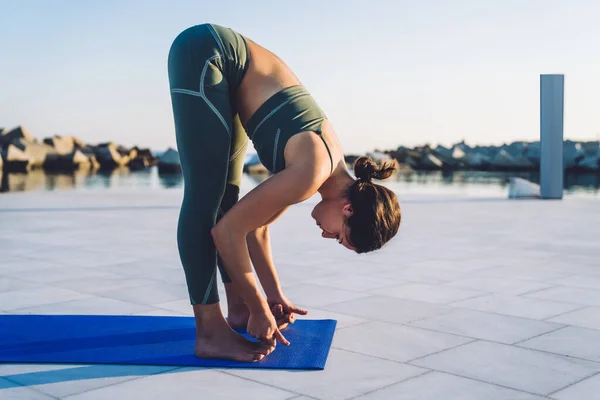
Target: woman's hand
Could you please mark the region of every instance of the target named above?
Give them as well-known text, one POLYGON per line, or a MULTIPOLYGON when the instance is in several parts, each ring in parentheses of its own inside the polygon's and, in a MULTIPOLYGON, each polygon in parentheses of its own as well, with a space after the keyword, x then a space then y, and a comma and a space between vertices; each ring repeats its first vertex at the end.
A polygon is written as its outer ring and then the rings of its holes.
POLYGON ((283 308, 281 304, 276 304, 271 307, 271 312, 275 318, 278 329, 281 331, 287 327, 290 323, 294 323, 295 317, 293 313, 289 314, 284 313, 283 308))
POLYGON ((291 302, 282 294, 278 294, 273 296, 269 296, 267 299, 268 304, 280 330, 283 330, 289 323, 294 323, 295 319, 294 313, 302 315, 306 315, 308 312, 296 306, 291 302))
POLYGON ((251 313, 248 322, 246 330, 248 334, 261 341, 273 343, 277 341, 284 345, 288 346, 290 343, 287 341, 278 328, 273 314, 269 312, 260 312, 258 313, 251 313))

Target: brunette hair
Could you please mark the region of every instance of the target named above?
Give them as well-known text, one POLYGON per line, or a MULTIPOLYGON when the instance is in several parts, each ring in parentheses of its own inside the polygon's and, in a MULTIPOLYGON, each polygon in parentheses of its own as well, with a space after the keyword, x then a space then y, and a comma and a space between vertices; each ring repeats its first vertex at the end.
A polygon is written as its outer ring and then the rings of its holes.
POLYGON ((394 192, 383 186, 372 182, 373 178, 380 180, 388 178, 394 171, 396 167, 394 162, 385 162, 379 167, 370 157, 359 157, 354 164, 354 173, 357 178, 347 189, 346 196, 350 201, 353 212, 351 216, 347 218, 345 224, 350 229, 349 242, 355 248, 357 253, 365 253, 379 249, 397 234, 401 220, 401 212, 398 200, 394 192))

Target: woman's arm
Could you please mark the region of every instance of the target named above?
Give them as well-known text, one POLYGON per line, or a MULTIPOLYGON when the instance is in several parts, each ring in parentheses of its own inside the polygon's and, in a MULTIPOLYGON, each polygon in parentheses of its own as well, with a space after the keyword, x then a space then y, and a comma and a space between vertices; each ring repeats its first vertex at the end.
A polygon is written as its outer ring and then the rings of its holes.
POLYGON ((256 271, 267 298, 276 298, 281 294, 280 283, 276 271, 272 257, 270 242, 270 238, 269 225, 279 218, 290 206, 286 206, 269 219, 264 225, 247 234, 247 242, 249 250, 249 254, 253 265, 256 271))
POLYGON ((278 218, 285 210, 284 208, 263 226, 250 233, 247 237, 247 241, 251 260, 263 288, 267 297, 267 301, 271 310, 281 326, 286 326, 294 321, 294 313, 302 315, 307 315, 307 311, 296 306, 285 297, 281 288, 277 272, 272 257, 270 242, 269 224, 278 218), (277 307, 278 311, 274 311, 272 307, 277 307))
POLYGON ((268 225, 264 225, 249 233, 247 237, 247 242, 250 256, 252 263, 267 297, 267 299, 272 298, 278 298, 281 294, 281 290, 279 278, 276 271, 272 257, 270 242, 270 237, 268 225))
POLYGON ((288 142, 289 150, 285 155, 288 162, 285 169, 260 184, 239 200, 221 219, 211 231, 215 245, 229 276, 249 309, 248 333, 259 339, 271 340, 275 338, 283 343, 287 342, 278 330, 268 304, 258 289, 253 273, 247 241, 248 234, 267 223, 272 217, 286 207, 303 201, 311 197, 328 177, 330 172, 329 164, 321 161, 329 159, 325 149, 318 141, 317 135, 308 134, 304 136, 297 135, 288 142))
POLYGON ((247 238, 250 233, 263 226, 279 211, 291 205, 305 200, 314 194, 320 185, 320 180, 315 178, 315 174, 308 167, 299 165, 290 167, 273 176, 255 188, 247 194, 228 211, 212 230, 213 239, 228 274, 240 292, 241 296, 249 307, 251 313, 270 312, 269 306, 260 293, 253 275, 247 238))

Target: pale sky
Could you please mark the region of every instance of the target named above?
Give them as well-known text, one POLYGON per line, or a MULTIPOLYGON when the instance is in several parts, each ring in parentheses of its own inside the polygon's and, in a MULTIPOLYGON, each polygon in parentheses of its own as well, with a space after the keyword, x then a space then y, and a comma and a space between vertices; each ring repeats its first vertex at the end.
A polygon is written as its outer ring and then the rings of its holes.
POLYGON ((464 139, 470 144, 499 144, 516 140, 535 140, 539 138, 539 74, 565 73, 565 139, 600 140, 600 1, 593 0, 313 0, 292 1, 242 0, 195 1, 173 0, 0 0, 0 127, 24 126, 38 139, 56 134, 74 135, 90 143, 108 141, 163 150, 175 142, 165 60, 172 40, 182 29, 208 21, 233 28, 279 55, 295 72, 332 121, 346 152, 355 153, 429 143, 448 145, 464 139))

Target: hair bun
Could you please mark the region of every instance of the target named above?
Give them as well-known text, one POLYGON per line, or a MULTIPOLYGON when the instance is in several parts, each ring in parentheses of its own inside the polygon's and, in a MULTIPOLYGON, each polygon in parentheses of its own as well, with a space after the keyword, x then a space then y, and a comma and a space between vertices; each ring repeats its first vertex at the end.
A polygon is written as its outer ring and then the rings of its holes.
POLYGON ((370 182, 373 174, 377 167, 373 160, 367 157, 360 157, 355 161, 354 168, 355 174, 358 179, 366 182, 370 182))
POLYGON ((371 182, 372 178, 376 179, 381 180, 388 178, 393 173, 396 168, 395 163, 391 162, 384 162, 382 166, 378 167, 376 163, 370 158, 365 156, 362 156, 357 159, 354 164, 354 169, 356 177, 360 180, 364 182, 371 182))

